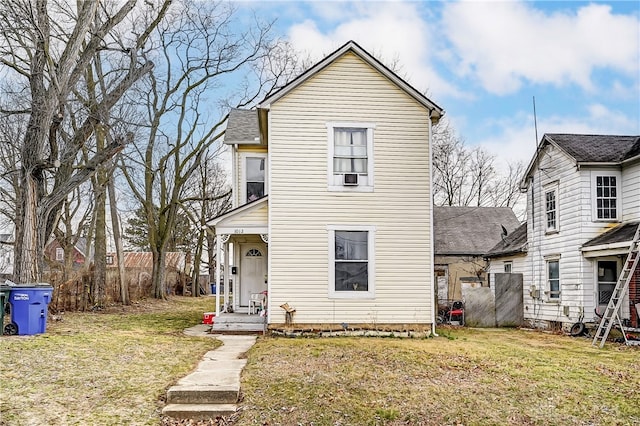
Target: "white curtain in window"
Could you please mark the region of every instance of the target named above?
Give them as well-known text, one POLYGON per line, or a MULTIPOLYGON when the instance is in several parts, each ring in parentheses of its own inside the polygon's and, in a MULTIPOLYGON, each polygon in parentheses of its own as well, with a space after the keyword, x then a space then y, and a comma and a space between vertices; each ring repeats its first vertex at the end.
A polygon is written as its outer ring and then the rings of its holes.
POLYGON ((366 129, 335 129, 334 134, 334 173, 356 173, 367 174, 367 138, 366 129))

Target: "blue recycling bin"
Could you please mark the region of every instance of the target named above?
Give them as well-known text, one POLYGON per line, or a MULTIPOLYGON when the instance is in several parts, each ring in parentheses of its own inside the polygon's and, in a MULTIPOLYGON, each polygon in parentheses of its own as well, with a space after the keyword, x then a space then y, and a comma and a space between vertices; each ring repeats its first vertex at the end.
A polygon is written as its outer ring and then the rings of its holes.
POLYGON ((50 285, 23 285, 11 287, 9 298, 9 302, 11 306, 11 323, 7 324, 4 330, 6 334, 31 335, 45 333, 48 313, 48 305, 51 301, 53 289, 50 285))

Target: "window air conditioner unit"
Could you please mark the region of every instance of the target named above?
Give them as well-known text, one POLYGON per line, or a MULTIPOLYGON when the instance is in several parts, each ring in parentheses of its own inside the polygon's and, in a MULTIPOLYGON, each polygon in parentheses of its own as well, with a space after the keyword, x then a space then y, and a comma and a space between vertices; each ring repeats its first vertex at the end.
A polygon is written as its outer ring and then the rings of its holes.
POLYGON ((357 186, 358 184, 358 174, 356 173, 347 173, 343 175, 343 185, 346 186, 357 186))

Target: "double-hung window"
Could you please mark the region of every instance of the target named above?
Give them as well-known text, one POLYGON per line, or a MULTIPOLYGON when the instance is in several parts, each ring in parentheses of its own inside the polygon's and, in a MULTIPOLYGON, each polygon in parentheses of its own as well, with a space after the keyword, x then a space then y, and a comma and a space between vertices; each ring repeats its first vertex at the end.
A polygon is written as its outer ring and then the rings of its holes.
POLYGON ((246 170, 245 174, 246 180, 246 202, 250 202, 260 198, 266 194, 265 187, 265 169, 266 157, 246 157, 245 164, 246 170))
POLYGON ((60 247, 57 247, 55 251, 56 261, 64 261, 64 249, 60 247))
POLYGON ((328 165, 328 186, 330 191, 364 191, 369 192, 373 190, 374 175, 373 148, 373 130, 375 126, 371 123, 343 122, 327 123, 329 149, 328 165))
POLYGON ((559 259, 553 259, 551 260, 547 260, 547 276, 548 300, 559 300, 560 296, 560 276, 559 259))
POLYGON ((594 173, 593 177, 594 195, 594 219, 598 221, 615 221, 619 219, 620 208, 618 195, 619 193, 619 175, 616 173, 594 173))
POLYGON ((556 232, 559 230, 558 223, 558 188, 556 183, 550 187, 546 188, 544 192, 545 196, 545 214, 546 232, 556 232))
POLYGON ((374 293, 374 249, 375 231, 373 227, 365 226, 329 226, 329 255, 330 261, 329 269, 330 285, 329 292, 330 296, 338 298, 345 297, 371 297, 374 293))

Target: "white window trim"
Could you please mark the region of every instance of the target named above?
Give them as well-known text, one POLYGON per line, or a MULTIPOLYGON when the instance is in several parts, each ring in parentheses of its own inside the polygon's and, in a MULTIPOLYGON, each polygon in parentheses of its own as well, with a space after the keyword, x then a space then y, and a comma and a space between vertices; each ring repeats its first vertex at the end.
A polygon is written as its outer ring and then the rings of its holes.
POLYGON ((327 176, 328 190, 334 192, 373 192, 374 188, 374 135, 375 123, 369 122, 326 122, 328 141, 327 176), (334 175, 333 171, 334 155, 334 132, 335 128, 356 128, 367 129, 367 181, 356 186, 346 186, 342 184, 343 175, 334 175))
POLYGON ((376 230, 375 226, 365 225, 327 225, 328 235, 328 283, 328 297, 331 299, 371 299, 375 298, 375 238, 376 230), (335 231, 368 231, 368 291, 335 291, 335 231))
POLYGON ((593 222, 620 222, 622 213, 623 204, 621 182, 622 181, 621 172, 616 170, 609 170, 604 169, 600 170, 591 170, 591 189, 592 219, 593 222), (598 218, 597 214, 596 185, 596 181, 599 176, 616 176, 616 218, 598 218))
POLYGON ((545 185, 543 192, 544 196, 543 200, 544 206, 544 228, 546 234, 552 234, 560 232, 560 213, 559 186, 559 182, 556 181, 550 184, 545 185), (555 193, 555 227, 551 228, 548 225, 546 199, 547 194, 551 192, 555 193))
POLYGON ((544 257, 545 273, 545 291, 546 301, 550 303, 560 303, 562 294, 562 275, 560 261, 561 255, 550 255, 544 257), (551 297, 551 290, 549 282, 549 262, 554 261, 558 262, 558 297, 551 297))
POLYGON ((513 262, 511 261, 504 261, 503 264, 503 272, 505 273, 512 273, 513 271, 513 262), (509 272, 506 271, 508 265, 510 270, 509 272))
POLYGON ((241 194, 240 205, 247 204, 247 178, 246 174, 247 170, 247 164, 246 162, 247 158, 261 158, 265 159, 265 179, 264 183, 265 187, 264 191, 264 195, 267 195, 269 191, 268 184, 268 168, 267 153, 258 153, 244 152, 240 154, 240 164, 242 172, 241 175, 241 180, 240 184, 241 188, 241 194))
POLYGON ((60 247, 57 247, 55 252, 56 260, 57 261, 64 261, 64 249, 60 247))

